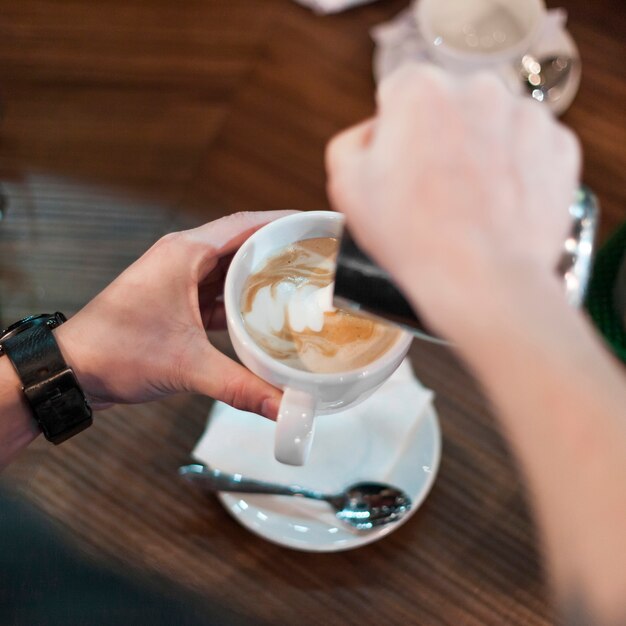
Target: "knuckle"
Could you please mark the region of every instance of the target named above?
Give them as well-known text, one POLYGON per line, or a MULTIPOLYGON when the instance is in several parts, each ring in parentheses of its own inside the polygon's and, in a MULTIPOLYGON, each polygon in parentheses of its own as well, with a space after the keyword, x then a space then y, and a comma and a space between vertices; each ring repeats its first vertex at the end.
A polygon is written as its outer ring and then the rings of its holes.
POLYGON ((220 218, 213 223, 213 231, 214 235, 212 243, 217 248, 221 247, 229 238, 235 234, 243 232, 258 222, 258 218, 253 211, 241 211, 226 215, 220 218))
POLYGON ((346 182, 345 177, 340 176, 336 173, 328 177, 327 184, 327 190, 328 196, 335 208, 343 212, 349 212, 351 208, 351 204, 349 200, 350 195, 349 186, 346 182))
POLYGON ((341 157, 340 159, 343 134, 337 134, 326 145, 324 158, 327 172, 332 177, 341 166, 341 157))
POLYGON ((190 253, 196 254, 200 262, 210 254, 215 253, 234 237, 238 236, 256 226, 260 226, 263 221, 263 215, 259 216, 255 211, 247 211, 228 214, 189 231, 184 231, 180 234, 187 239, 187 245, 190 253))
POLYGON ((164 258, 174 258, 174 251, 180 246, 180 242, 183 236, 183 232, 174 232, 168 233, 160 237, 149 249, 142 258, 148 259, 153 262, 160 262, 159 259, 164 258))
POLYGON ((215 229, 225 227, 245 221, 246 216, 250 215, 250 212, 236 212, 223 216, 218 219, 213 221, 212 224, 215 229))
POLYGON ((407 80, 410 80, 415 70, 414 64, 404 64, 398 68, 382 80, 378 89, 378 97, 381 102, 385 102, 389 98, 393 98, 396 92, 406 84, 407 80))
POLYGON ((226 223, 236 223, 247 222, 250 218, 255 217, 255 211, 240 211, 238 212, 232 213, 222 218, 226 223))
POLYGON ((159 238, 155 244, 154 243, 153 249, 171 248, 173 246, 178 244, 184 235, 183 231, 174 231, 166 234, 159 238))

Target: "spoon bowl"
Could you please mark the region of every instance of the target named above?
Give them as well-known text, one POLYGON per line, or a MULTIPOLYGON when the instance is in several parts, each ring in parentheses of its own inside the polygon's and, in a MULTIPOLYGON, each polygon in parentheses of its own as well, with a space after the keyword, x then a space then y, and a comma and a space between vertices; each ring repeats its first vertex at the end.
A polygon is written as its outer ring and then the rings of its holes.
POLYGON ((335 508, 337 518, 361 530, 365 530, 397 521, 403 517, 411 508, 411 500, 402 490, 383 483, 371 482, 361 482, 348 487, 329 503, 335 508))

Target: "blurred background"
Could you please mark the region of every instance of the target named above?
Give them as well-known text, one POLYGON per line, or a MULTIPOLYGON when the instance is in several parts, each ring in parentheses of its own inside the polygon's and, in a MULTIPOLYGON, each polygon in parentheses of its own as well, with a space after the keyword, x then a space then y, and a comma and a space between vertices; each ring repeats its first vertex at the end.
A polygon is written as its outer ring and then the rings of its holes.
MULTIPOLYGON (((289 0, 2 0, 0 7, 0 181, 4 219, 0 224, 0 319, 7 324, 28 314, 59 310, 71 315, 165 232, 202 223, 234 211, 270 209, 327 209, 323 156, 326 142, 334 133, 374 113, 371 28, 407 7, 407 0, 384 0, 332 16, 321 17, 289 0)), ((471 379, 447 350, 421 343, 412 352, 416 374, 439 394, 437 403, 444 431, 444 460, 434 492, 417 518, 383 543, 347 555, 298 555, 262 542, 235 525, 213 500, 182 490, 174 474, 200 434, 210 402, 202 398, 177 398, 155 405, 113 408, 88 432, 56 450, 39 441, 6 472, 6 479, 71 532, 85 551, 134 568, 148 570, 200 592, 215 595, 244 614, 289 624, 293 605, 304 607, 302 623, 362 623, 364 602, 369 616, 425 623, 502 624, 543 624, 551 621, 526 504, 511 458, 495 427, 488 406, 471 379), (274 598, 267 588, 282 589, 274 598)), ((602 209, 601 242, 626 218, 626 72, 624 68, 626 17, 622 0, 549 0, 549 7, 564 6, 569 14, 568 27, 582 54, 583 72, 579 94, 562 120, 578 133, 584 148, 584 181, 598 194, 602 209)))
MULTIPOLYGON (((372 26, 397 14, 408 2, 388 0, 333 16, 320 17, 288 0, 192 0, 181 5, 163 0, 118 0, 68 1, 3 0, 0 21, 0 180, 10 218, 2 230, 0 266, 3 317, 10 319, 44 304, 74 311, 163 231, 208 220, 233 211, 288 208, 327 209, 323 164, 324 145, 333 133, 373 113, 372 44, 368 31, 372 26), (73 272, 72 296, 54 289, 55 280, 69 269, 73 272)), ((624 211, 623 148, 625 144, 623 43, 624 11, 619 0, 577 1, 564 3, 570 14, 569 28, 583 54, 583 80, 579 96, 563 120, 577 130, 585 148, 585 181, 600 194, 606 234, 613 217, 624 211)))

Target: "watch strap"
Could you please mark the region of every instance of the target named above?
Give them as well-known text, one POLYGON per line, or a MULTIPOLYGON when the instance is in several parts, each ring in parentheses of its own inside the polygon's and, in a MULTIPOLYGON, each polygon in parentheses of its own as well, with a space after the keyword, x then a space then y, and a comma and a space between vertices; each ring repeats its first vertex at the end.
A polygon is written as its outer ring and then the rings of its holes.
POLYGON ((40 323, 35 323, 25 332, 21 332, 6 340, 3 344, 3 348, 19 373, 23 386, 28 387, 51 375, 68 368, 51 330, 43 318, 40 323))
POLYGON ((57 325, 51 317, 43 316, 33 320, 22 332, 17 332, 2 342, 2 350, 8 356, 22 381, 24 394, 45 437, 55 444, 61 443, 89 426, 92 422, 92 411, 71 368, 66 363, 51 330, 57 325))

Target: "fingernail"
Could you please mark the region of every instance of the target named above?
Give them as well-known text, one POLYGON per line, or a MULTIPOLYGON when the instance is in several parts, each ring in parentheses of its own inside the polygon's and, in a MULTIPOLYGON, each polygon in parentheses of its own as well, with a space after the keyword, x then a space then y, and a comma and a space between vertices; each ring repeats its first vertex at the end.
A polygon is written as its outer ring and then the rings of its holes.
POLYGON ((265 417, 271 420, 276 420, 278 414, 279 404, 279 400, 275 398, 266 398, 263 402, 261 408, 261 414, 265 417))

